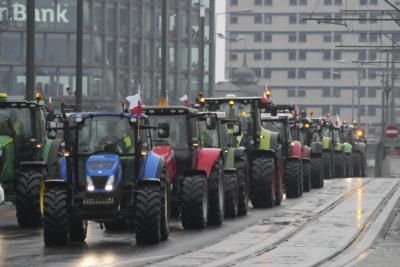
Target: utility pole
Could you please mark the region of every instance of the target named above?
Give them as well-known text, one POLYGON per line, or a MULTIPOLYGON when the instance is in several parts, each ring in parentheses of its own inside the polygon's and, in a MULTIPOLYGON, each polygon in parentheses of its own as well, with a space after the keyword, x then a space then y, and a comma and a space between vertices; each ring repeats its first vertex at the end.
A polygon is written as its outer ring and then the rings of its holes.
POLYGON ((161 69, 161 97, 165 99, 167 99, 167 70, 168 50, 167 41, 168 35, 167 37, 168 31, 168 24, 167 15, 168 17, 167 7, 168 5, 167 0, 162 0, 162 49, 161 54, 162 58, 161 69))
MULTIPOLYGON (((358 105, 357 112, 357 123, 360 124, 361 122, 360 104, 361 100, 361 75, 360 73, 362 64, 360 63, 359 62, 357 71, 358 87, 358 91, 357 98, 358 96, 357 107, 358 105)), ((354 98, 353 99, 353 105, 352 107, 354 111, 354 98)), ((354 94, 352 95, 354 96, 354 94)))
MULTIPOLYGON (((395 123, 395 103, 394 99, 395 81, 396 80, 395 73, 395 65, 393 53, 395 51, 392 51, 391 64, 391 84, 390 109, 390 125, 394 125, 395 123)), ((394 47, 395 44, 393 40, 392 41, 392 46, 394 47)))
POLYGON ((35 82, 35 0, 26 0, 27 14, 27 18, 26 22, 27 26, 26 45, 26 88, 25 97, 27 100, 31 100, 34 98, 35 82))
POLYGON ((82 87, 83 65, 83 0, 76 0, 77 2, 77 27, 76 36, 77 34, 76 41, 76 80, 75 101, 76 109, 77 113, 82 111, 82 87))
POLYGON ((199 88, 198 90, 200 94, 200 92, 204 92, 204 59, 204 38, 205 18, 205 7, 203 2, 205 1, 201 0, 200 3, 200 30, 199 28, 200 43, 199 48, 200 46, 199 55, 199 62, 200 66, 199 71, 199 88))

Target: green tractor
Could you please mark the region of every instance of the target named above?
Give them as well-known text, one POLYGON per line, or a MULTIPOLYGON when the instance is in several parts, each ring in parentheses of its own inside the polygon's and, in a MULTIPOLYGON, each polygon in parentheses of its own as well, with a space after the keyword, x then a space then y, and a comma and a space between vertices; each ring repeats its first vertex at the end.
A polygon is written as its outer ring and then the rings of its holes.
POLYGON ((236 137, 241 135, 240 121, 227 119, 226 112, 212 112, 208 114, 215 114, 217 124, 214 130, 209 130, 207 129, 205 120, 200 121, 200 129, 203 143, 205 147, 214 147, 221 148, 223 153, 224 167, 225 214, 225 217, 234 217, 247 214, 248 206, 248 190, 241 190, 239 193, 239 188, 243 189, 248 189, 247 183, 248 171, 246 159, 245 148, 238 145, 236 137))
POLYGON ((41 225, 41 213, 39 201, 40 182, 48 177, 56 177, 58 174, 58 161, 60 157, 60 149, 62 145, 62 140, 55 138, 55 131, 51 130, 47 137, 47 129, 54 125, 48 121, 46 116, 47 110, 43 101, 41 101, 41 96, 37 95, 35 101, 18 100, 9 98, 6 94, 0 94, 0 181, 5 193, 5 200, 16 204, 16 214, 18 223, 20 227, 37 227, 41 225))
POLYGON ((366 142, 364 129, 359 128, 355 125, 352 130, 353 137, 352 142, 353 146, 352 147, 352 163, 353 175, 356 177, 366 177, 367 159, 366 142))
MULTIPOLYGON (((242 130, 241 135, 237 137, 235 147, 244 147, 246 153, 242 156, 240 156, 241 166, 247 164, 249 171, 249 182, 239 182, 239 195, 244 197, 248 189, 250 199, 254 208, 262 208, 280 205, 283 197, 283 162, 281 156, 280 145, 278 141, 278 133, 263 128, 261 122, 261 114, 260 110, 264 108, 262 97, 238 97, 234 95, 227 95, 226 97, 206 98, 200 97, 199 103, 202 110, 209 111, 221 111, 225 113, 228 119, 240 121, 242 130)), ((235 166, 239 173, 242 167, 235 166)), ((243 179, 239 174, 239 180, 243 179)))
POLYGON ((340 135, 343 145, 342 147, 344 155, 343 154, 344 160, 344 173, 343 177, 352 177, 353 175, 353 157, 354 159, 353 152, 354 136, 352 127, 349 123, 344 123, 340 128, 340 135))
POLYGON ((343 142, 343 130, 341 126, 336 126, 338 125, 331 124, 331 128, 333 145, 334 149, 333 162, 333 177, 338 178, 344 178, 346 174, 346 152, 351 154, 351 145, 343 142))

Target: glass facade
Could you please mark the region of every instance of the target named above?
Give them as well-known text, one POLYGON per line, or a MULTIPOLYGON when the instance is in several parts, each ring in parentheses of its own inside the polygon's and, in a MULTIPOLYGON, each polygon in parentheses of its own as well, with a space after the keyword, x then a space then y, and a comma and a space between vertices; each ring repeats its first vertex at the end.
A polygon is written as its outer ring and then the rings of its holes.
MULTIPOLYGON (((115 101, 140 90, 145 104, 156 104, 161 96, 161 50, 162 13, 160 0, 83 0, 83 93, 84 107, 86 100, 95 101, 115 101)), ((214 7, 214 0, 167 0, 168 12, 168 23, 167 92, 170 103, 177 103, 182 95, 187 94, 193 99, 199 91, 212 92, 214 69, 210 67, 214 61, 210 59, 214 45, 214 25, 213 21, 214 7), (204 47, 200 48, 201 42, 200 29, 201 25, 200 12, 201 5, 205 7, 204 34, 204 47), (200 77, 200 49, 204 49, 204 77, 200 77), (204 78, 204 88, 199 88, 199 80, 204 78)), ((36 8, 35 17, 36 21, 35 46, 36 90, 56 99, 67 98, 73 94, 75 85, 76 47, 76 1, 66 0, 36 0, 36 8)), ((2 0, 0 4, 0 91, 4 91, 11 95, 25 95, 26 23, 26 0, 2 0)))

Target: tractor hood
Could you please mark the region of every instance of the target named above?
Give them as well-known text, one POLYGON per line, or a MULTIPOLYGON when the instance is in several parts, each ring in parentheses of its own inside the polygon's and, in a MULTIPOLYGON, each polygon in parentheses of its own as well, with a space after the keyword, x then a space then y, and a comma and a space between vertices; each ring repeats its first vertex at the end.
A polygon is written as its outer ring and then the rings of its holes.
POLYGON ((86 165, 86 174, 89 176, 108 176, 115 175, 119 170, 120 164, 120 160, 118 155, 110 154, 96 154, 98 155, 93 155, 88 158, 86 165))

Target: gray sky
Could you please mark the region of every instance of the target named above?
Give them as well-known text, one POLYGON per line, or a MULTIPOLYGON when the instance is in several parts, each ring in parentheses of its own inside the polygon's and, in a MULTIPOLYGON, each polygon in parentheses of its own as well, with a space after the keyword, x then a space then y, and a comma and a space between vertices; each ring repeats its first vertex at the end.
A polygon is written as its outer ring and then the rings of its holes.
MULTIPOLYGON (((216 82, 225 80, 224 74, 225 58, 225 41, 222 39, 217 38, 216 41, 216 71, 215 75, 216 79, 215 78, 216 82)), ((221 14, 216 16, 216 33, 221 33, 225 34, 225 24, 226 18, 224 14, 221 14)), ((225 11, 225 5, 226 1, 224 0, 215 0, 216 4, 216 14, 221 13, 225 11)))

